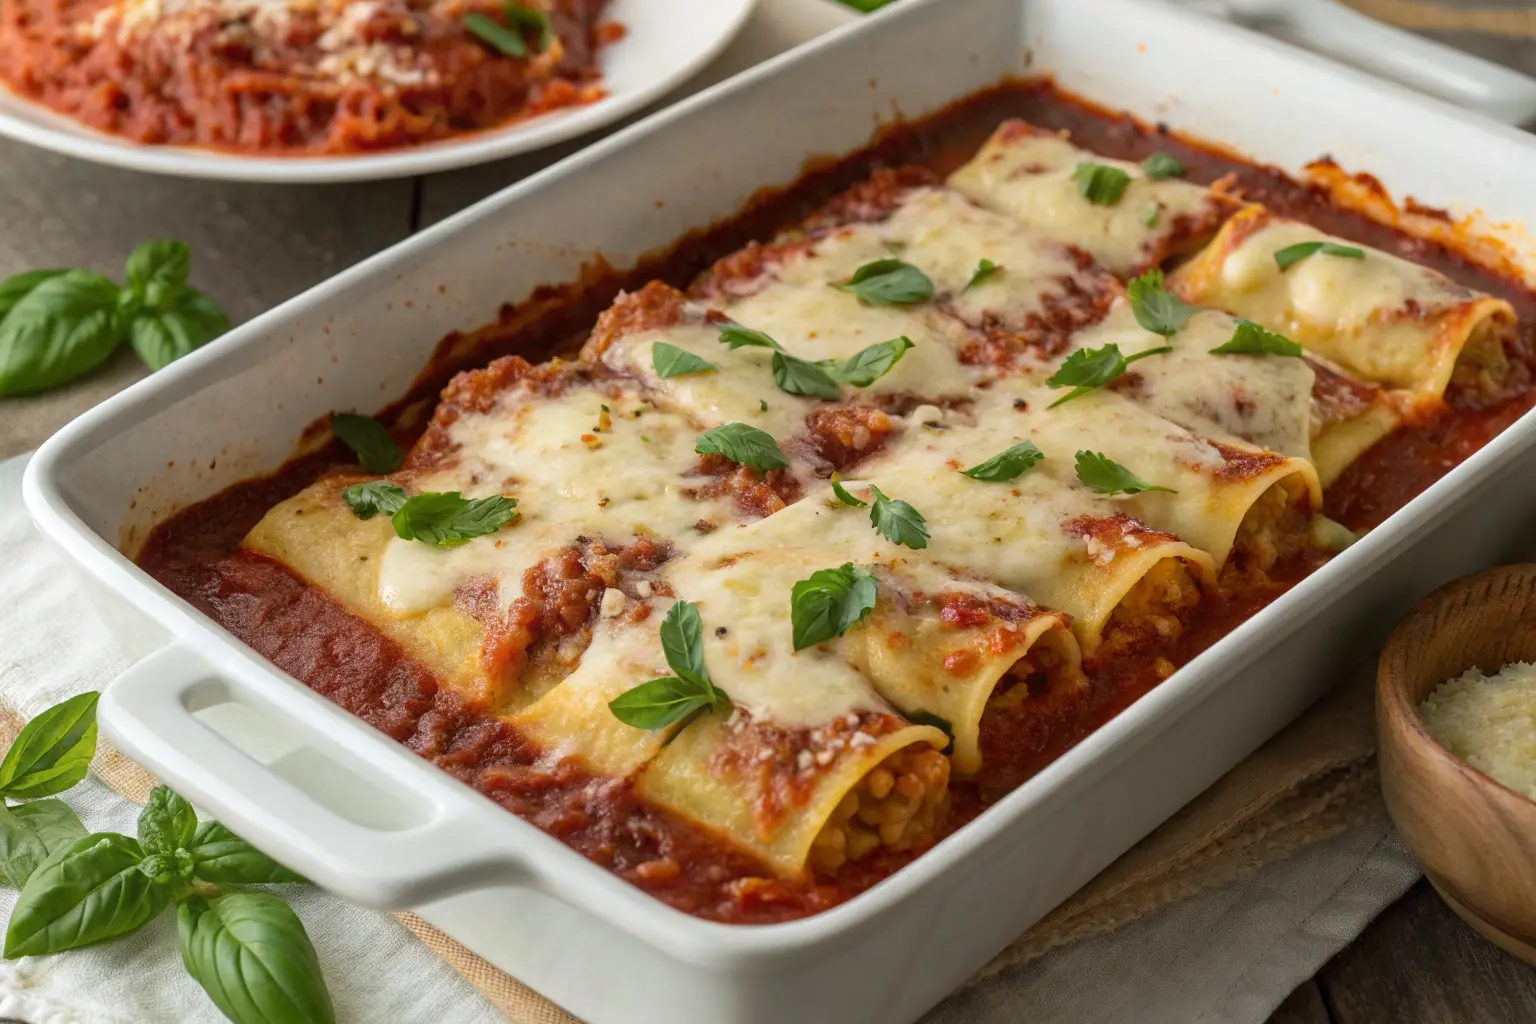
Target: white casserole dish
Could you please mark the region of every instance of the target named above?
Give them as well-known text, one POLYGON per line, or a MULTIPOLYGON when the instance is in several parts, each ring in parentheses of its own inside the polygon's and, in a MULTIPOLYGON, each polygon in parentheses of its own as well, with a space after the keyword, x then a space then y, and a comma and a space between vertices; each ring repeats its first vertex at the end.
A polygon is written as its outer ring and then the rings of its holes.
MULTIPOLYGON (((140 763, 256 844, 328 888, 374 907, 411 907, 475 951, 592 1024, 731 1024, 909 1022, 961 983, 999 949, 1279 729, 1352 664, 1371 653, 1387 625, 1424 590, 1496 558, 1521 534, 1536 491, 1536 419, 1525 418, 1383 525, 972 823, 884 883, 835 910, 794 923, 752 928, 708 923, 669 909, 469 790, 272 667, 118 554, 170 511, 284 461, 303 427, 334 408, 376 408, 405 391, 440 335, 492 320, 500 303, 570 278, 597 252, 618 266, 736 210, 757 187, 794 180, 805 157, 856 150, 893 111, 916 116, 1026 67, 1054 73, 1063 86, 1295 170, 1323 152, 1427 203, 1536 223, 1536 143, 1516 132, 1229 26, 1137 0, 911 0, 816 41, 635 126, 314 288, 93 410, 44 445, 27 470, 25 497, 37 524, 85 571, 91 591, 130 649, 149 656, 108 688, 99 711, 105 733, 140 763)), ((1531 242, 1512 232, 1516 253, 1529 258, 1531 242)))

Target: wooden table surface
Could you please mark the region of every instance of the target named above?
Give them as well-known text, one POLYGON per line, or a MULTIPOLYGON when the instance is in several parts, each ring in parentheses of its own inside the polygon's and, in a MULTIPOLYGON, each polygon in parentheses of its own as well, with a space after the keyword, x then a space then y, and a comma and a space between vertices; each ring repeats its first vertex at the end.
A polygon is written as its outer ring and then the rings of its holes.
MULTIPOLYGON (((365 184, 289 187, 178 180, 89 165, 0 139, 0 276, 45 266, 84 266, 118 277, 123 259, 134 246, 150 237, 175 237, 190 243, 194 256, 193 282, 220 302, 239 323, 584 144, 582 139, 542 154, 423 178, 365 184)), ((1422 881, 1286 1001, 1269 1024, 1439 1024, 1449 1022, 1528 1024, 1536 1020, 1536 972, 1474 935, 1422 881)), ((21 433, 41 436, 67 421, 82 404, 114 392, 143 373, 126 349, 102 374, 51 395, 0 402, 0 458, 31 446, 13 440, 21 433)), ((830 25, 840 18, 818 0, 769 0, 759 13, 757 28, 706 74, 717 78, 779 51, 818 18, 830 25)), ((1536 43, 1457 35, 1449 41, 1536 74, 1536 43)))

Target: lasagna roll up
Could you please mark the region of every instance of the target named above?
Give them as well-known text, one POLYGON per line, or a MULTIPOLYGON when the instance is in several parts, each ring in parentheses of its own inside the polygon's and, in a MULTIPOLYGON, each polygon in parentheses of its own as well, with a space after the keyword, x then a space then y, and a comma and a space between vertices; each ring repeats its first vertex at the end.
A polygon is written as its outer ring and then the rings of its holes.
POLYGON ((1230 201, 1206 188, 1175 177, 1153 179, 1135 163, 1109 159, 1074 146, 1065 136, 1015 119, 1003 122, 973 159, 949 177, 947 184, 989 209, 1008 216, 1047 237, 1085 250, 1105 269, 1126 278, 1197 248, 1214 233, 1231 206, 1230 201), (1096 166, 1130 177, 1122 191, 1090 197, 1086 178, 1096 166))
POLYGON ((1188 301, 1218 307, 1283 334, 1363 380, 1425 396, 1439 397, 1453 381, 1461 387, 1494 391, 1509 368, 1502 343, 1514 324, 1514 311, 1508 302, 1471 290, 1430 269, 1389 254, 1328 235, 1308 225, 1269 214, 1263 207, 1249 206, 1230 219, 1210 245, 1175 273, 1169 285, 1188 301))
POLYGON ((733 543, 731 555, 703 552, 668 564, 658 587, 694 604, 701 619, 703 662, 712 682, 732 703, 689 722, 676 734, 627 726, 611 714, 607 703, 633 686, 668 674, 657 630, 669 598, 656 597, 650 614, 636 622, 630 615, 602 621, 577 671, 535 703, 508 719, 515 728, 547 748, 601 774, 632 779, 636 794, 729 839, 785 877, 827 872, 879 849, 898 851, 924 847, 937 837, 948 812, 949 761, 941 752, 950 741, 940 727, 908 721, 884 699, 850 661, 843 637, 795 652, 788 611, 792 588, 815 571, 840 565, 839 553, 825 549, 762 551, 733 543))

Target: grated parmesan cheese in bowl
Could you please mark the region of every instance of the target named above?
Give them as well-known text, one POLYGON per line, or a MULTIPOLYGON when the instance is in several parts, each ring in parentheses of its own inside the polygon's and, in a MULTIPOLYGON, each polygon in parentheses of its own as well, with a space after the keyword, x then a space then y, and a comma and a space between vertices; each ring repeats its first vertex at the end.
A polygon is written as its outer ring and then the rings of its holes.
POLYGON ((1536 800, 1536 663, 1518 662, 1503 666, 1493 677, 1476 668, 1438 685, 1418 707, 1428 732, 1446 749, 1507 787, 1536 800))

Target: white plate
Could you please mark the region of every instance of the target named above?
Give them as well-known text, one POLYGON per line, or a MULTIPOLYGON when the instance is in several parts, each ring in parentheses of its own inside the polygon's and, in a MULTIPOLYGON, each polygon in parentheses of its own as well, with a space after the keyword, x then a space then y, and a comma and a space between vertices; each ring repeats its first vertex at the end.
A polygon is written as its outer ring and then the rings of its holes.
POLYGON ((626 26, 625 38, 602 51, 600 62, 608 95, 594 104, 556 112, 505 127, 420 146, 367 155, 258 157, 185 146, 150 146, 96 131, 0 88, 0 135, 73 157, 124 168, 183 177, 278 183, 309 183, 372 180, 403 177, 474 165, 537 149, 601 127, 635 111, 692 76, 718 55, 742 28, 758 0, 613 0, 605 16, 626 26))

